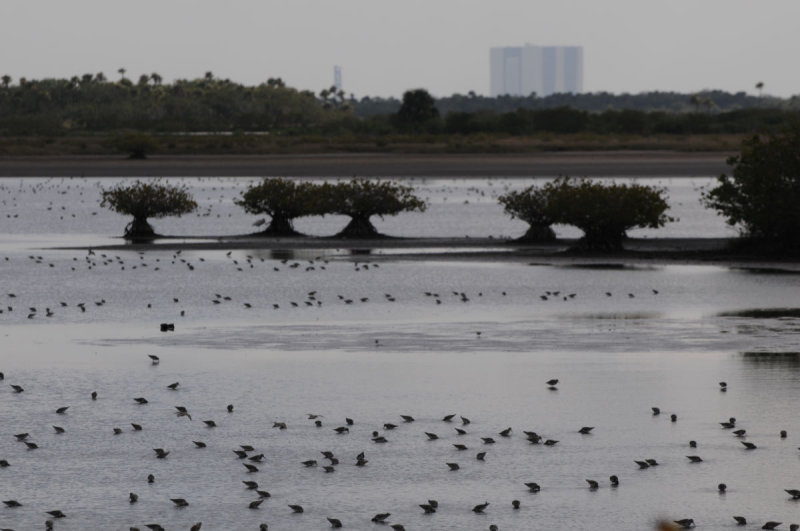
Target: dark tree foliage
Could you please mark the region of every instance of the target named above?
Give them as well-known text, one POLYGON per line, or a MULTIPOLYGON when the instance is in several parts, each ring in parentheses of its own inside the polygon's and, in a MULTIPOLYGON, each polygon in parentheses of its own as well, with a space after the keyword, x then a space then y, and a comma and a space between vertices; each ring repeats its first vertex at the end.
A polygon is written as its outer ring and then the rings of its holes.
POLYGON ((267 236, 296 236, 300 234, 294 230, 293 220, 300 217, 316 215, 321 215, 325 214, 320 186, 307 182, 298 182, 293 180, 278 178, 266 178, 260 183, 249 187, 235 203, 251 214, 265 214, 271 217, 269 226, 260 234, 267 236))
POLYGON ((589 179, 572 179, 568 177, 562 177, 546 186, 548 201, 548 210, 557 223, 572 225, 583 231, 584 235, 580 243, 581 248, 592 250, 616 251, 623 249, 623 242, 627 237, 627 231, 633 228, 659 228, 673 219, 666 215, 669 206, 666 200, 666 191, 660 188, 637 184, 603 183, 589 179))
POLYGON ((101 206, 106 207, 115 212, 133 216, 133 221, 126 226, 124 235, 126 239, 149 239, 157 235, 147 220, 151 218, 159 218, 167 216, 179 216, 193 211, 197 208, 197 204, 185 188, 155 182, 138 181, 129 185, 120 183, 110 188, 102 190, 101 206))
POLYGON ((398 129, 406 131, 417 132, 423 131, 430 128, 431 123, 439 118, 439 112, 436 107, 434 98, 424 89, 407 90, 404 94, 402 104, 397 112, 394 116, 394 121, 398 129))
POLYGON ((555 221, 549 205, 549 188, 546 184, 544 187, 531 186, 521 191, 513 191, 499 197, 498 200, 504 207, 505 212, 513 218, 517 218, 529 224, 528 231, 517 241, 526 242, 543 242, 555 240, 555 234, 551 226, 555 221))
POLYGON ((348 216, 352 219, 348 224, 337 236, 345 238, 372 238, 382 236, 371 223, 370 218, 376 215, 380 217, 391 216, 406 211, 424 211, 426 206, 424 202, 413 194, 413 188, 388 181, 378 181, 363 179, 355 179, 346 182, 326 183, 322 188, 322 193, 326 199, 326 210, 330 213, 348 216))
POLYGON ((727 162, 733 169, 731 177, 725 174, 719 175, 717 186, 703 194, 707 206, 714 209, 727 218, 727 224, 740 227, 744 235, 757 240, 792 246, 796 250, 800 243, 800 125, 795 123, 782 133, 768 136, 755 136, 743 142, 739 154, 729 158, 727 162))

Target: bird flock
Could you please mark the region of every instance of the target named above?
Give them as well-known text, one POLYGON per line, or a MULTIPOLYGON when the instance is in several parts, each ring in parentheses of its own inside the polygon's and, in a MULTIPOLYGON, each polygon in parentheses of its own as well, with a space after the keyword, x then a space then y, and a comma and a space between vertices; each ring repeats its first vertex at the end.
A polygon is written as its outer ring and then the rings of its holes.
MULTIPOLYGON (((419 445, 438 449, 443 456, 440 475, 451 474, 455 481, 465 467, 488 466, 511 439, 523 439, 531 449, 539 448, 558 453, 559 441, 533 430, 509 426, 494 433, 486 433, 486 424, 461 414, 447 413, 437 419, 425 418, 426 429, 415 428, 419 419, 412 414, 402 413, 384 423, 364 425, 356 419, 345 416, 338 420, 316 413, 308 413, 303 418, 277 419, 271 422, 271 432, 291 434, 295 428, 312 426, 319 430, 321 445, 346 441, 346 446, 362 450, 346 454, 321 447, 318 453, 293 463, 295 468, 325 476, 345 472, 358 481, 359 470, 381 466, 385 455, 382 450, 391 446, 397 433, 415 433, 419 445), (437 431, 427 431, 438 423, 437 431)), ((295 515, 297 528, 315 528, 321 523, 307 520, 310 502, 277 504, 272 500, 282 497, 268 484, 277 482, 271 472, 272 456, 267 442, 255 440, 231 448, 226 466, 232 476, 239 476, 241 508, 251 512, 264 512, 266 516, 281 511, 295 515)), ((209 435, 209 440, 192 439, 179 446, 151 448, 151 461, 145 457, 142 470, 156 468, 155 463, 172 459, 174 455, 197 452, 192 466, 202 466, 202 456, 212 450, 213 430, 235 430, 236 407, 231 403, 218 408, 222 419, 193 418, 190 405, 174 405, 172 414, 178 423, 198 422, 209 435)), ((425 528, 436 528, 437 519, 460 511, 489 516, 504 511, 518 511, 527 504, 537 504, 536 499, 554 486, 537 479, 518 484, 519 498, 475 500, 473 504, 461 507, 443 506, 435 499, 421 499, 417 505, 427 519, 425 528)), ((16 463, 22 454, 31 455, 52 442, 52 437, 70 437, 71 431, 54 423, 50 434, 31 431, 12 433, 17 449, 0 459, 0 478, 4 470, 26 465, 27 460, 16 463)), ((585 478, 585 488, 590 492, 605 488, 622 491, 635 476, 655 467, 666 466, 654 457, 632 459, 629 469, 616 470, 606 478, 585 478)), ((386 525, 395 531, 413 528, 392 518, 397 508, 388 500, 366 523, 346 514, 329 514, 323 519, 332 528, 362 528, 368 524, 386 525)), ((6 511, 32 511, 42 515, 46 529, 52 529, 62 519, 81 520, 80 511, 64 507, 34 507, 25 499, 9 497, 1 500, 6 511)), ((125 397, 105 396, 105 392, 93 391, 85 396, 74 396, 74 404, 52 406, 52 423, 90 408, 102 407, 103 400, 125 400, 125 397)), ((108 500, 109 504, 153 504, 158 502, 145 488, 160 481, 151 471, 123 497, 108 500)), ((741 443, 743 451, 757 451, 758 444, 747 439, 747 431, 735 417, 718 421, 719 429, 730 432, 732 443, 741 443)), ((182 385, 178 380, 149 390, 162 403, 166 401, 181 402, 182 385)), ((97 437, 126 437, 149 429, 141 420, 127 423, 129 427, 113 426, 97 437)), ((762 529, 779 529, 783 522, 736 514, 731 517, 736 526, 760 525, 762 529)), ((28 392, 21 383, 8 383, 13 376, 0 372, 0 380, 6 382, 11 395, 23 399, 28 392)), ((593 438, 603 427, 579 426, 565 436, 576 438, 593 438)), ((190 510, 193 505, 191 494, 167 498, 176 510, 190 510)), ((130 531, 146 528, 154 530, 167 529, 162 522, 125 522, 130 531)), ((693 516, 674 519, 668 525, 688 529, 703 524, 693 516)), ((653 417, 667 417, 672 424, 679 421, 676 413, 662 413, 662 407, 653 406, 648 414, 653 417)), ((149 408, 153 402, 142 395, 126 398, 138 408, 149 408)), ((554 378, 542 383, 549 391, 557 394, 564 384, 554 378)), ((157 370, 162 366, 162 356, 150 354, 147 361, 157 370)), ((706 461, 698 454, 684 456, 691 465, 699 466, 706 461)), ((800 489, 784 488, 789 500, 800 500, 800 489)), ((686 446, 694 450, 703 447, 692 439, 686 446)), ((716 487, 720 495, 725 495, 727 484, 721 483, 716 487)), ((788 439, 787 430, 779 430, 774 437, 788 439)), ((719 392, 728 393, 727 382, 719 382, 719 392)), ((202 520, 191 524, 189 530, 202 529, 202 520)), ((2 491, 6 494, 14 487, 3 481, 2 491)), ((260 531, 269 529, 269 521, 258 523, 260 531)), ((788 523, 789 531, 797 531, 798 524, 788 523)), ((490 522, 488 529, 498 530, 498 525, 490 522)), ((306 474, 305 479, 313 482, 314 476, 306 474)), ((675 466, 673 451, 672 462, 668 466, 675 466)))

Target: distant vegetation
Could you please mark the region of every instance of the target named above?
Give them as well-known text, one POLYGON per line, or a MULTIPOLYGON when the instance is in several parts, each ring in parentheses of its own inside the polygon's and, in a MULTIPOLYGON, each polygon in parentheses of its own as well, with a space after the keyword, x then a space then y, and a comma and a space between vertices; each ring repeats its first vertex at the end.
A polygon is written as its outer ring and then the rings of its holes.
MULTIPOLYGON (((204 77, 165 84, 156 72, 130 80, 120 68, 120 79, 110 80, 100 73, 79 75, 68 79, 14 80, 9 76, 0 77, 0 134, 6 138, 1 147, 6 153, 14 148, 7 138, 110 135, 115 139, 95 148, 144 158, 150 152, 256 152, 267 143, 323 142, 335 149, 382 150, 392 142, 434 143, 444 140, 453 151, 483 149, 500 139, 549 135, 634 135, 641 138, 653 135, 722 135, 774 131, 800 111, 800 96, 784 99, 718 91, 687 94, 656 92, 633 95, 601 93, 489 98, 472 93, 435 99, 424 89, 409 90, 402 100, 351 96, 331 88, 315 93, 293 89, 277 77, 255 86, 246 86, 206 73, 204 77), (229 141, 181 140, 181 136, 230 134, 229 141)), ((92 142, 81 139, 87 152, 92 142)))
POLYGON ((715 209, 726 218, 730 225, 740 227, 744 236, 753 241, 771 246, 775 251, 797 253, 800 249, 800 161, 800 123, 794 122, 780 133, 767 136, 754 136, 744 141, 739 154, 730 158, 727 163, 732 166, 732 174, 719 176, 717 186, 705 192, 704 199, 708 207, 715 209))
POLYGON ((591 250, 614 251, 622 250, 627 231, 633 228, 659 228, 673 219, 665 214, 669 207, 665 190, 656 187, 637 184, 603 183, 589 179, 576 179, 562 177, 541 186, 533 186, 521 191, 508 193, 498 198, 508 214, 530 224, 530 228, 519 241, 526 242, 547 241, 555 239, 550 224, 572 225, 581 230, 584 234, 578 244, 579 248, 591 250))
POLYGON ((106 207, 115 212, 133 216, 133 220, 125 228, 125 238, 133 240, 150 239, 157 236, 148 219, 169 216, 178 216, 192 212, 197 208, 197 204, 193 199, 185 187, 163 184, 155 180, 148 181, 137 181, 131 185, 119 184, 102 191, 101 207, 106 207))

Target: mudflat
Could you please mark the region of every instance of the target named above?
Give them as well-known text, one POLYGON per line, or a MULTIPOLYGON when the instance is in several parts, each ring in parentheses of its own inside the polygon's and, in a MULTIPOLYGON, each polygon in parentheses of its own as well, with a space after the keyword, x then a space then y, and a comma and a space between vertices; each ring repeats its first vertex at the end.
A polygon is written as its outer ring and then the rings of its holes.
POLYGON ((119 156, 62 156, 0 157, 0 177, 262 177, 385 177, 390 178, 417 177, 551 177, 562 175, 581 177, 708 177, 729 171, 725 161, 732 153, 720 152, 631 151, 570 151, 515 154, 391 154, 369 153, 261 155, 186 155, 176 156, 154 155, 145 160, 132 160, 119 156))

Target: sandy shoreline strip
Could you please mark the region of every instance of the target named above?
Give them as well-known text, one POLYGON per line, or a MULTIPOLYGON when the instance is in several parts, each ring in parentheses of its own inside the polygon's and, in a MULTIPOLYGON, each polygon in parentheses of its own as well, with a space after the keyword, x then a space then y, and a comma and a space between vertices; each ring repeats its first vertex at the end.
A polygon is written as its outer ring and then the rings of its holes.
POLYGON ((590 152, 548 152, 528 154, 379 154, 365 153, 331 154, 227 156, 188 155, 182 156, 155 155, 142 162, 118 156, 0 157, 0 177, 251 177, 274 176, 299 177, 516 177, 554 177, 560 175, 582 177, 709 177, 728 171, 725 160, 731 153, 709 152, 631 151, 594 151, 590 152))

